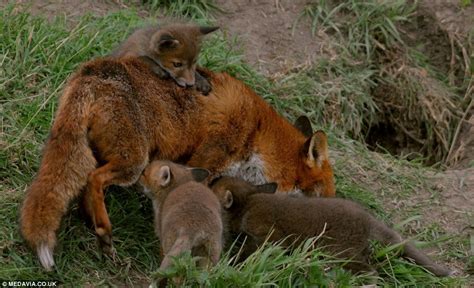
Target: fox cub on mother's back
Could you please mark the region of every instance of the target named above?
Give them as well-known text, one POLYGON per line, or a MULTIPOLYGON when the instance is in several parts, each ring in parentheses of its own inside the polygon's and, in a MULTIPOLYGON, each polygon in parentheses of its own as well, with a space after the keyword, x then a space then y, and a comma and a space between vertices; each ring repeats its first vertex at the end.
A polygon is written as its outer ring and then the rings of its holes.
POLYGON ((196 71, 196 64, 200 50, 201 42, 203 36, 218 29, 218 27, 206 27, 180 23, 160 27, 154 26, 138 29, 127 38, 112 54, 113 57, 123 57, 127 56, 138 57, 142 60, 148 63, 153 72, 163 79, 170 77, 181 87, 189 87, 196 86, 196 89, 206 95, 211 91, 211 86, 207 79, 205 78, 196 71))
POLYGON ((404 256, 410 258, 437 276, 448 276, 454 272, 435 263, 411 243, 406 241, 395 231, 374 217, 358 204, 348 200, 333 198, 318 198, 296 197, 288 195, 261 193, 265 192, 242 180, 236 178, 224 177, 216 182, 212 187, 214 193, 232 204, 226 208, 230 222, 229 226, 230 232, 237 233, 241 232, 247 234, 251 245, 257 246, 263 243, 267 238, 271 241, 286 240, 282 243, 287 246, 295 241, 301 242, 308 238, 322 235, 317 241, 319 246, 338 257, 350 260, 346 267, 355 272, 373 270, 368 263, 370 244, 369 240, 377 240, 386 245, 402 245, 404 256))
POLYGON ((188 168, 169 161, 154 161, 145 168, 139 182, 144 186, 146 195, 152 199, 155 216, 155 229, 161 243, 164 256, 160 269, 165 269, 171 265, 172 258, 186 251, 191 252, 192 256, 200 256, 204 257, 199 261, 199 266, 215 265, 219 259, 223 244, 223 225, 221 215, 221 209, 219 201, 212 191, 206 186, 198 182, 202 181, 210 174, 206 169, 196 168, 188 168))

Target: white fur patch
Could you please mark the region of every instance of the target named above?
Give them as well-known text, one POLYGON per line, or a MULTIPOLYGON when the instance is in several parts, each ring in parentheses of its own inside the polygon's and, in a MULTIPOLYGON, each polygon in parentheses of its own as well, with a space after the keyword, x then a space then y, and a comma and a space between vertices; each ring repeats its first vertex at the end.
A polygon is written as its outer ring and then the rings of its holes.
POLYGON ((256 185, 264 184, 268 182, 265 176, 264 167, 264 163, 259 154, 253 154, 246 160, 233 163, 229 166, 226 169, 222 174, 222 176, 227 176, 240 178, 253 184, 256 185))
POLYGON ((54 265, 55 265, 53 257, 52 249, 50 248, 45 244, 41 244, 37 249, 37 254, 39 258, 41 264, 44 268, 45 270, 50 271, 51 271, 54 265))
MULTIPOLYGON (((240 178, 255 185, 265 184, 273 181, 269 181, 265 174, 265 164, 260 155, 256 154, 252 154, 247 160, 236 162, 227 167, 225 171, 220 175, 240 178)), ((292 196, 299 197, 304 195, 300 189, 294 188, 293 190, 285 191, 277 190, 278 192, 282 192, 287 193, 292 196)))

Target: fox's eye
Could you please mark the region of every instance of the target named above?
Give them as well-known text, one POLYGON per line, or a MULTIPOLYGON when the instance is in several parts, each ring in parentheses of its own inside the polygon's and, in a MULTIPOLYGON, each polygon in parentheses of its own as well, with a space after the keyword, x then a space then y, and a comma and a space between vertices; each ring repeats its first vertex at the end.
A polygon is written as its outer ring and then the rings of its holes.
POLYGON ((183 64, 180 62, 173 62, 173 66, 176 67, 181 67, 183 64))

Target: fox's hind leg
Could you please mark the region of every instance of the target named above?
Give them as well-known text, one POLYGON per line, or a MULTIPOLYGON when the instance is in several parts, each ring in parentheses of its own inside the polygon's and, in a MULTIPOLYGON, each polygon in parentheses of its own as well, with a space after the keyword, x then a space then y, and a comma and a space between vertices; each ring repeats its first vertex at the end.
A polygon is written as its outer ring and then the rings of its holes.
POLYGON ((88 174, 87 183, 83 202, 85 210, 92 221, 99 243, 105 252, 112 252, 112 227, 104 201, 104 189, 111 185, 129 186, 135 183, 148 162, 148 151, 146 135, 143 134, 142 120, 139 116, 139 110, 131 108, 136 107, 127 102, 121 101, 127 97, 119 97, 120 93, 111 97, 104 98, 103 102, 96 103, 98 107, 105 107, 95 112, 91 122, 88 138, 95 153, 94 155, 102 165, 88 174), (138 117, 132 114, 138 112, 138 117), (106 110, 113 108, 113 111, 106 110))
POLYGON ((95 232, 98 237, 100 245, 104 252, 112 253, 112 226, 105 206, 104 197, 104 189, 111 185, 116 185, 127 186, 136 182, 140 174, 148 161, 146 157, 142 157, 135 163, 131 163, 122 159, 118 161, 111 161, 90 173, 88 179, 87 189, 84 196, 84 206, 86 212, 91 219, 94 226, 95 232))

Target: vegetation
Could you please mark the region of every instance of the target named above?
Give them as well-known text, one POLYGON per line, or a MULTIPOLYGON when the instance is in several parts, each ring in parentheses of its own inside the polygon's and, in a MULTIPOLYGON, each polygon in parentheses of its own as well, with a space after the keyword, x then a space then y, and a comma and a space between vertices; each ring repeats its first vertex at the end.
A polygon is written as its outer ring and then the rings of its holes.
MULTIPOLYGON (((159 243, 153 231, 152 207, 148 200, 135 190, 112 187, 107 194, 106 202, 114 229, 114 244, 118 254, 113 260, 99 253, 92 230, 85 226, 74 204, 63 222, 59 235, 59 246, 56 250, 56 271, 48 273, 41 270, 35 256, 24 244, 18 231, 18 211, 26 187, 32 180, 38 168, 42 146, 48 134, 57 106, 57 99, 66 80, 81 63, 93 58, 105 55, 135 27, 145 23, 132 9, 100 17, 85 15, 71 25, 66 18, 56 18, 51 21, 10 6, 0 12, 0 63, 1 145, 0 159, 0 279, 54 279, 66 284, 83 285, 146 285, 161 275, 155 272, 159 266, 159 243)), ((432 137, 450 144, 452 128, 459 116, 449 110, 450 102, 459 101, 446 82, 436 76, 435 70, 406 46, 397 31, 396 24, 407 21, 413 8, 401 0, 389 5, 382 1, 364 1, 347 0, 335 7, 328 4, 309 7, 304 14, 311 18, 316 32, 320 29, 338 35, 340 42, 332 44, 339 57, 323 59, 313 67, 290 74, 274 81, 265 78, 241 60, 241 52, 233 49, 236 39, 229 39, 218 33, 210 37, 203 50, 200 64, 217 71, 226 71, 247 83, 289 119, 305 112, 329 134, 335 166, 338 194, 362 203, 387 222, 397 211, 384 211, 382 200, 408 198, 422 189, 431 190, 425 176, 429 168, 423 167, 420 163, 370 151, 359 140, 364 140, 370 129, 382 121, 398 121, 396 112, 382 120, 383 106, 375 88, 379 84, 411 90, 401 101, 408 101, 421 125, 436 125, 430 118, 434 112, 427 113, 419 98, 427 87, 447 91, 446 98, 438 104, 449 113, 441 122, 447 124, 432 137), (385 57, 401 52, 408 65, 421 65, 426 68, 426 75, 416 66, 396 74, 393 60, 385 57), (412 82, 428 78, 434 83, 427 84, 412 82), (345 15, 340 20, 334 15, 345 15)), ((323 287, 349 287, 373 281, 374 276, 364 275, 355 276, 341 269, 342 263, 324 255, 308 241, 290 252, 270 243, 240 264, 229 253, 210 271, 197 270, 191 257, 178 258, 175 269, 165 272, 166 276, 185 275, 186 285, 219 287, 232 286, 253 287, 257 285, 287 287, 317 285, 323 287)), ((396 252, 375 246, 378 284, 386 286, 459 286, 466 283, 464 278, 439 279, 407 261, 396 257, 396 252)), ((437 227, 417 228, 405 234, 417 233, 420 245, 440 247, 446 255, 436 257, 439 261, 466 257, 468 242, 459 236, 441 237, 444 232, 437 227)), ((168 13, 185 15, 201 22, 213 22, 209 10, 218 11, 212 1, 146 1, 154 9, 164 6, 168 13)), ((398 229, 404 231, 410 223, 418 220, 419 211, 405 211, 401 219, 406 221, 398 229)), ((433 152, 437 161, 444 159, 446 152, 444 147, 426 147, 427 154, 433 152)), ((429 201, 436 203, 436 193, 429 201)))
MULTIPOLYGON (((391 1, 380 1, 376 0, 364 1, 351 0, 345 1, 330 1, 323 0, 310 2, 294 25, 297 30, 298 23, 304 19, 311 20, 313 33, 333 34, 337 40, 330 48, 333 52, 304 73, 313 80, 314 86, 308 85, 305 100, 314 104, 306 107, 311 111, 322 104, 330 109, 316 118, 320 121, 328 121, 344 130, 353 138, 367 142, 371 148, 380 151, 379 145, 393 154, 423 159, 425 163, 432 164, 446 161, 451 147, 455 141, 454 132, 461 119, 458 107, 468 107, 469 101, 463 97, 472 87, 468 55, 459 55, 467 64, 459 64, 465 73, 457 73, 452 63, 450 72, 443 71, 450 63, 430 63, 429 59, 420 52, 444 54, 435 56, 442 58, 452 57, 451 61, 455 61, 454 56, 462 53, 454 47, 426 47, 416 49, 415 45, 409 45, 410 40, 400 34, 400 27, 403 31, 417 29, 419 34, 425 33, 419 28, 413 17, 416 5, 403 0, 391 1), (393 133, 393 139, 387 141, 379 136, 380 132, 393 133), (310 93, 315 96, 307 97, 310 93)), ((291 79, 291 89, 300 84, 291 79)), ((446 34, 444 40, 448 43, 451 36, 446 34)), ((432 26, 437 25, 433 19, 432 26)), ((416 37, 424 38, 423 34, 416 37)))

